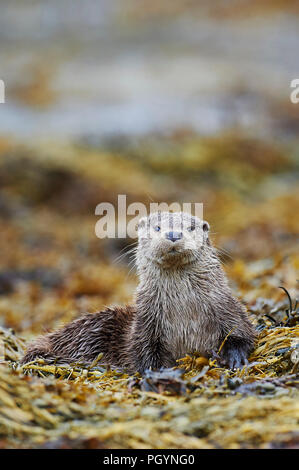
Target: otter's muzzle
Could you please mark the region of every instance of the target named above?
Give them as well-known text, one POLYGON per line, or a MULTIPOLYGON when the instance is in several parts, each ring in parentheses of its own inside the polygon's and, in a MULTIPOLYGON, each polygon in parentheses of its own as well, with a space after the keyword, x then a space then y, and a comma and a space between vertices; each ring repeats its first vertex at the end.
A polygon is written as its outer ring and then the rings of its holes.
POLYGON ((170 231, 172 232, 167 232, 165 235, 166 239, 171 240, 169 241, 175 242, 183 238, 183 233, 181 232, 176 232, 170 231))

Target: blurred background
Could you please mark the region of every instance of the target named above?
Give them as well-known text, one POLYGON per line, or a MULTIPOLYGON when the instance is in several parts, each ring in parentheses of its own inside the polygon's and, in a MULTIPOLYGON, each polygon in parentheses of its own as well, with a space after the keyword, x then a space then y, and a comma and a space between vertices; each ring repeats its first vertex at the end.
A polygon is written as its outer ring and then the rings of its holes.
POLYGON ((94 311, 107 304, 130 302, 137 281, 127 253, 133 240, 98 240, 94 234, 96 205, 102 201, 116 203, 118 194, 126 194, 128 202, 204 202, 204 217, 211 223, 213 240, 218 248, 236 293, 244 299, 252 312, 269 311, 284 295, 277 287, 282 284, 295 296, 298 265, 298 153, 299 105, 290 103, 291 80, 299 77, 298 0, 216 0, 209 2, 198 0, 85 0, 4 1, 0 0, 0 77, 6 84, 6 104, 0 104, 0 324, 30 336, 69 320, 84 310, 94 311))

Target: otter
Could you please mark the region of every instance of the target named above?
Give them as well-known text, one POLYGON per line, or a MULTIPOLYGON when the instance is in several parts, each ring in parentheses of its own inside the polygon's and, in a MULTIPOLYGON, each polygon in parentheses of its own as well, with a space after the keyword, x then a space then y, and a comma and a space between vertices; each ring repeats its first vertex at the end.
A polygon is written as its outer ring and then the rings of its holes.
POLYGON ((96 313, 88 313, 71 322, 62 328, 41 337, 31 344, 21 362, 25 364, 37 358, 44 358, 48 363, 59 361, 71 363, 82 361, 90 364, 102 353, 101 362, 133 373, 138 372, 142 374, 148 369, 176 366, 176 360, 183 357, 188 353, 196 352, 206 357, 216 358, 219 364, 234 369, 239 368, 246 364, 248 356, 254 346, 255 332, 244 307, 232 294, 216 251, 209 238, 209 223, 187 213, 156 212, 140 219, 138 226, 138 244, 135 257, 139 281, 133 306, 112 307, 96 313))

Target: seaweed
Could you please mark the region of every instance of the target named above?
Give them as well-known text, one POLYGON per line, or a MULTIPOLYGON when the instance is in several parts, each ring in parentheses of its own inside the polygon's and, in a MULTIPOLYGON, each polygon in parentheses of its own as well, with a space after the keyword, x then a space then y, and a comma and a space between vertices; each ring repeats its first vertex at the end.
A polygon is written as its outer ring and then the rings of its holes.
POLYGON ((281 191, 277 174, 282 171, 292 174, 295 168, 287 154, 252 141, 248 148, 243 138, 218 136, 211 139, 190 138, 173 140, 169 148, 177 148, 177 153, 161 162, 161 155, 155 155, 155 145, 143 149, 142 162, 136 155, 72 145, 66 148, 53 145, 24 150, 0 142, 3 156, 13 153, 12 166, 14 174, 8 174, 9 165, 0 159, 0 180, 7 178, 1 191, 0 224, 0 243, 6 247, 1 256, 0 277, 0 447, 25 448, 285 448, 298 446, 298 401, 299 323, 296 298, 299 261, 296 242, 297 223, 293 215, 298 196, 297 188, 290 183, 287 194, 281 191), (148 372, 142 377, 137 373, 132 376, 101 362, 101 355, 89 366, 83 362, 47 364, 42 358, 21 366, 20 360, 30 340, 75 318, 82 312, 99 310, 105 305, 130 303, 136 286, 136 278, 123 256, 113 262, 121 244, 118 239, 107 242, 94 237, 94 206, 97 196, 113 203, 117 193, 128 193, 128 199, 141 201, 182 199, 209 201, 206 217, 211 222, 213 243, 224 253, 228 252, 224 266, 235 294, 246 304, 250 318, 257 331, 257 340, 247 366, 234 371, 221 367, 214 358, 207 358, 195 353, 178 360, 175 368, 148 372), (67 176, 55 194, 54 182, 57 169, 67 176), (244 165, 241 149, 252 159, 244 165), (36 181, 47 186, 31 192, 36 181), (29 164, 23 180, 24 154, 29 164), (230 157, 230 148, 241 159, 237 161, 230 157), (266 162, 262 158, 264 150, 269 158, 266 162), (76 201, 81 198, 80 207, 76 210, 76 201), (252 188, 256 194, 248 200, 252 188), (248 167, 251 177, 246 180, 248 167))

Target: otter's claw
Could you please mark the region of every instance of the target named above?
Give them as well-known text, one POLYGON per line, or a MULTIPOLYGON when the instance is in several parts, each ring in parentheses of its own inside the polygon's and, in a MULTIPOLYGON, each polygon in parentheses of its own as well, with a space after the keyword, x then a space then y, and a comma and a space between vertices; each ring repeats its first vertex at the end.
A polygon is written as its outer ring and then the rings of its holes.
POLYGON ((240 368, 248 363, 247 357, 248 355, 248 348, 246 343, 242 345, 242 342, 236 342, 228 341, 223 347, 220 353, 220 364, 234 370, 240 368))
POLYGON ((246 356, 244 352, 240 352, 237 348, 233 348, 228 351, 228 352, 226 360, 226 363, 230 369, 237 369, 248 363, 246 356))

